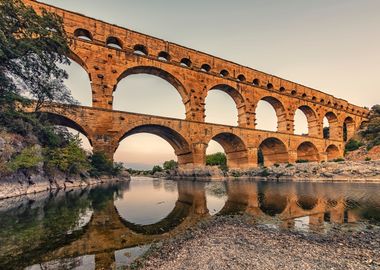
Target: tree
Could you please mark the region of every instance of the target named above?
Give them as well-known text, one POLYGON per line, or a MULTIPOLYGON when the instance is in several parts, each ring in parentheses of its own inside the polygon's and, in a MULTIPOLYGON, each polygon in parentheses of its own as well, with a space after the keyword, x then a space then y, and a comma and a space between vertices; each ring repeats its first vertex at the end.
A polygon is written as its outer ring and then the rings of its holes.
POLYGON ((0 104, 2 108, 12 109, 15 101, 20 101, 24 102, 28 99, 22 98, 23 95, 36 100, 36 112, 45 104, 51 102, 75 103, 74 99, 70 96, 70 91, 64 86, 63 81, 68 75, 63 69, 59 67, 59 64, 69 64, 70 62, 66 56, 69 51, 66 34, 63 27, 61 18, 53 13, 49 13, 43 10, 39 16, 31 7, 26 7, 21 0, 2 0, 0 3, 0 104))
POLYGON ((161 172, 164 170, 160 167, 162 166, 156 165, 155 165, 152 170, 152 174, 155 174, 157 172, 161 172))
POLYGON ((377 145, 380 145, 380 105, 376 105, 372 107, 369 118, 369 121, 363 125, 363 129, 360 133, 360 134, 367 143, 369 149, 377 145))
POLYGON ((209 155, 206 156, 206 165, 213 166, 225 166, 227 164, 227 160, 225 154, 220 152, 217 153, 209 155))
POLYGON ((172 160, 168 161, 165 161, 163 165, 164 170, 173 170, 177 168, 178 167, 178 163, 176 161, 172 160))

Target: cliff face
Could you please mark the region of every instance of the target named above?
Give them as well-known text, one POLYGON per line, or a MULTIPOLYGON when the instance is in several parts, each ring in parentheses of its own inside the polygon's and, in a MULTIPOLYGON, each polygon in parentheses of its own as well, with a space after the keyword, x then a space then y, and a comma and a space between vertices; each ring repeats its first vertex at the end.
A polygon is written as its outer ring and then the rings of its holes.
POLYGON ((375 145, 372 149, 368 150, 367 149, 365 146, 361 147, 357 150, 350 152, 347 153, 345 157, 346 160, 353 161, 373 160, 380 160, 380 145, 376 146, 375 145))

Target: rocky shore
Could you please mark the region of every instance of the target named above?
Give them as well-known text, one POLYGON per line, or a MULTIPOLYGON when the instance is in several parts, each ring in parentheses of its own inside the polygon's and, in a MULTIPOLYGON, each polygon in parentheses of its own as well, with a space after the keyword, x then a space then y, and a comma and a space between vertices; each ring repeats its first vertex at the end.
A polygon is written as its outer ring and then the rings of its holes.
POLYGON ((125 173, 120 176, 116 177, 105 176, 97 178, 85 176, 68 177, 62 174, 52 178, 47 177, 42 172, 39 173, 28 175, 21 173, 14 174, 0 179, 0 200, 3 199, 46 191, 64 190, 76 187, 83 187, 95 185, 110 182, 125 181, 129 181, 130 177, 128 173, 125 173))
POLYGON ((380 182, 380 160, 375 161, 348 161, 326 162, 320 163, 314 162, 290 164, 278 164, 268 167, 262 167, 246 170, 229 170, 227 173, 222 171, 217 167, 196 168, 188 167, 181 168, 176 171, 165 174, 160 172, 159 177, 166 177, 174 179, 192 179, 202 181, 245 179, 253 179, 271 181, 330 181, 353 182, 380 182))
POLYGON ((331 231, 327 234, 305 233, 294 231, 272 229, 268 227, 255 225, 252 220, 245 216, 220 217, 220 216, 199 224, 196 228, 188 230, 182 236, 153 245, 149 252, 132 265, 132 269, 162 270, 179 269, 271 269, 353 269, 357 270, 364 269, 380 269, 380 229, 374 228, 359 232, 353 232, 331 231))

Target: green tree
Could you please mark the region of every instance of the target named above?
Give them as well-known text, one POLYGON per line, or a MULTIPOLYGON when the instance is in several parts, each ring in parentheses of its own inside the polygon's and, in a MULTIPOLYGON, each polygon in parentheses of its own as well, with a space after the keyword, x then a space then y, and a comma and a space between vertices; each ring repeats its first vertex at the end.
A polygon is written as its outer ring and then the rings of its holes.
POLYGON ((95 152, 90 158, 90 166, 91 164, 90 174, 93 176, 109 175, 116 176, 120 174, 124 168, 122 164, 120 163, 113 163, 113 161, 107 158, 107 156, 102 152, 95 152))
POLYGON ((380 105, 376 105, 372 107, 369 118, 369 121, 363 125, 363 129, 360 133, 360 134, 367 143, 368 148, 372 148, 373 146, 380 145, 380 105))
POLYGON ((176 161, 172 160, 168 161, 165 161, 163 165, 164 170, 173 170, 177 168, 178 167, 178 163, 176 161))
POLYGON ((157 165, 155 165, 152 170, 152 174, 155 174, 157 172, 162 172, 163 170, 161 166, 157 165))
POLYGON ((208 155, 206 157, 206 165, 213 166, 225 166, 227 165, 227 161, 226 156, 224 153, 219 152, 214 154, 208 155))
POLYGON ((25 95, 36 100, 36 110, 39 110, 45 103, 54 101, 74 103, 74 100, 70 94, 69 90, 64 86, 63 81, 67 77, 67 73, 58 64, 69 64, 69 60, 66 56, 69 50, 66 35, 62 23, 61 18, 53 13, 49 13, 43 10, 39 16, 31 7, 25 6, 21 0, 0 0, 0 102, 2 110, 11 108, 14 109, 14 101, 26 101, 20 96, 25 95))

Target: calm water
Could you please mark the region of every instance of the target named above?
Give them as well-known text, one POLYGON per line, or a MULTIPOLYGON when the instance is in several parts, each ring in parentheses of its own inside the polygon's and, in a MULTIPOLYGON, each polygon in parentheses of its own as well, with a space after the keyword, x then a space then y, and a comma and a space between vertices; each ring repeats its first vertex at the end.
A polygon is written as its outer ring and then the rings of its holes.
POLYGON ((152 242, 171 237, 182 232, 199 221, 215 215, 247 214, 260 226, 268 226, 282 230, 300 230, 306 232, 325 233, 333 229, 334 231, 367 230, 380 225, 380 184, 279 183, 240 181, 225 183, 211 183, 177 182, 147 178, 137 178, 128 183, 117 184, 94 187, 84 190, 62 191, 55 194, 43 193, 12 199, 0 201, 0 269, 71 269, 122 268, 128 265, 147 250, 152 242))

